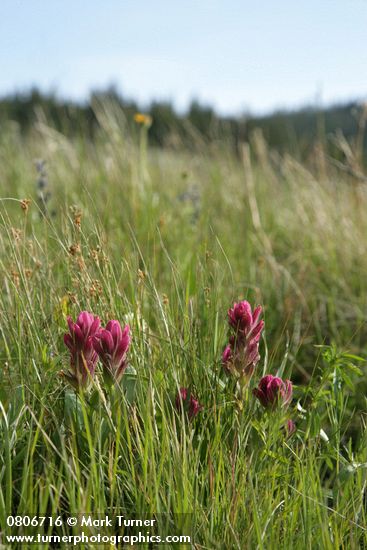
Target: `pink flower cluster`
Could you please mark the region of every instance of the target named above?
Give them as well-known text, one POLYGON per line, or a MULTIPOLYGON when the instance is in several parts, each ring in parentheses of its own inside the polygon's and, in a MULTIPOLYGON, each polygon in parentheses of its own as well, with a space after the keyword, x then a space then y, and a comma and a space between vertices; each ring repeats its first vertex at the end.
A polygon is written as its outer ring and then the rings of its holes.
MULTIPOLYGON (((288 380, 283 381, 280 377, 276 377, 272 375, 265 375, 259 382, 258 387, 253 390, 253 394, 257 397, 265 409, 272 411, 278 408, 285 409, 288 407, 292 399, 293 389, 292 382, 288 380)), ((296 425, 292 419, 288 419, 285 426, 285 430, 288 437, 296 431, 296 425)))
POLYGON ((250 303, 245 300, 235 304, 228 311, 228 322, 232 333, 229 340, 229 344, 225 347, 222 357, 222 364, 227 374, 231 374, 243 380, 250 380, 256 366, 260 359, 259 348, 259 342, 264 325, 264 321, 260 319, 262 310, 261 305, 252 310, 250 303))
MULTIPOLYGON (((87 311, 82 311, 75 322, 68 316, 69 332, 64 335, 64 341, 70 353, 70 370, 64 374, 67 380, 77 389, 85 388, 94 377, 98 359, 102 362, 104 379, 107 385, 120 382, 128 363, 127 356, 131 340, 129 325, 122 327, 119 321, 113 320, 109 321, 105 328, 101 327, 100 319, 87 311)), ((231 332, 229 343, 225 348, 222 357, 223 367, 227 374, 233 375, 241 382, 247 383, 251 378, 260 359, 259 348, 259 342, 264 325, 264 321, 260 319, 262 309, 259 305, 252 311, 251 306, 246 300, 233 305, 228 311, 228 321, 231 332)), ((293 389, 290 379, 283 381, 279 376, 265 375, 259 382, 258 387, 253 390, 253 394, 267 410, 272 411, 279 407, 286 409, 291 402, 293 389)), ((198 399, 185 387, 181 387, 176 397, 175 403, 177 411, 186 413, 189 420, 194 419, 203 408, 198 399)), ((286 430, 289 435, 295 431, 295 423, 289 419, 286 425, 286 430)))
POLYGON ((122 329, 120 323, 115 320, 109 321, 105 328, 101 327, 100 319, 87 311, 82 311, 75 322, 68 316, 69 333, 64 334, 64 341, 70 352, 70 369, 65 375, 66 379, 77 389, 86 387, 93 378, 99 357, 103 366, 105 380, 109 383, 119 382, 127 366, 127 354, 131 339, 129 326, 127 325, 122 329))
MULTIPOLYGON (((120 381, 127 366, 127 355, 131 340, 129 324, 122 328, 118 320, 110 320, 105 328, 101 327, 100 319, 87 311, 79 313, 75 324, 70 316, 67 320, 69 332, 64 335, 64 342, 70 353, 70 370, 63 375, 75 389, 85 388, 94 377, 98 359, 100 359, 103 367, 104 380, 108 386, 120 381)), ((184 410, 191 421, 204 408, 187 388, 181 387, 175 402, 178 411, 184 410)))
POLYGON ((119 382, 127 366, 126 358, 131 339, 129 324, 122 329, 120 323, 116 320, 110 320, 107 324, 105 329, 101 329, 97 335, 93 339, 93 344, 94 348, 102 362, 106 382, 111 383, 115 381, 119 382))
POLYGON ((178 411, 181 412, 182 408, 187 414, 190 421, 204 408, 195 397, 189 392, 188 388, 181 387, 179 391, 176 398, 175 404, 178 411))
MULTIPOLYGON (((245 385, 249 382, 260 359, 259 348, 259 342, 264 325, 264 321, 260 319, 262 308, 258 305, 253 311, 249 303, 245 300, 235 304, 228 311, 228 322, 231 333, 228 344, 225 348, 222 355, 222 364, 226 373, 234 376, 245 385)), ((267 410, 274 410, 279 407, 286 409, 291 402, 293 390, 291 380, 283 380, 279 377, 267 375, 260 379, 257 389, 253 389, 253 393, 267 410)), ((288 419, 286 426, 286 430, 289 436, 296 430, 293 420, 288 419)))
POLYGON ((291 401, 293 390, 291 381, 287 380, 283 381, 280 377, 276 377, 272 375, 265 375, 260 381, 257 388, 253 390, 253 394, 258 398, 260 402, 265 408, 273 410, 279 405, 283 407, 287 407, 291 401))

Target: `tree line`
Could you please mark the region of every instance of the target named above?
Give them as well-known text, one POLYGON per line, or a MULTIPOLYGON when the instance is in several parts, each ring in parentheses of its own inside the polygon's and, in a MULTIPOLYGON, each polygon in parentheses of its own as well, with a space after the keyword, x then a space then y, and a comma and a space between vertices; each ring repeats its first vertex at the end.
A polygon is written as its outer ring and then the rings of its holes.
POLYGON ((362 138, 362 147, 366 152, 367 142, 363 134, 366 115, 366 109, 363 104, 356 102, 334 105, 324 108, 311 106, 292 111, 288 110, 278 111, 262 116, 247 114, 239 116, 220 116, 212 107, 193 100, 185 113, 178 113, 170 102, 153 101, 145 110, 134 101, 126 99, 114 88, 92 93, 87 101, 78 103, 70 100, 62 99, 51 93, 45 93, 35 88, 22 93, 14 93, 0 98, 0 125, 2 126, 8 121, 15 121, 25 133, 34 125, 41 111, 46 117, 48 122, 57 130, 71 137, 82 134, 93 140, 100 127, 97 114, 99 106, 106 102, 118 105, 124 114, 127 125, 134 125, 134 115, 138 112, 143 112, 149 115, 152 120, 148 135, 150 145, 155 146, 168 147, 175 143, 185 147, 195 146, 196 138, 209 142, 225 140, 237 150, 239 144, 248 141, 254 129, 260 129, 270 147, 282 152, 287 151, 298 156, 303 156, 308 154, 316 142, 321 143, 328 148, 335 148, 332 137, 337 133, 342 134, 349 143, 362 138))

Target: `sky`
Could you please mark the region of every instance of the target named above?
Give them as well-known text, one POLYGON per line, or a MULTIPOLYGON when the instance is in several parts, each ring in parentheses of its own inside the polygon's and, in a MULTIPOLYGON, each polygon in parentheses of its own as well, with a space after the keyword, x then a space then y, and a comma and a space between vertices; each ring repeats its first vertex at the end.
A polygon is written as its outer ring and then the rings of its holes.
POLYGON ((135 99, 145 106, 151 99, 172 101, 178 109, 184 110, 193 98, 213 106, 222 114, 239 114, 243 112, 263 113, 280 108, 295 108, 305 105, 323 105, 355 99, 367 100, 367 0, 143 0, 0 0, 0 96, 15 91, 22 91, 36 85, 45 91, 54 91, 61 97, 85 101, 91 89, 102 89, 112 84, 126 97, 135 99))

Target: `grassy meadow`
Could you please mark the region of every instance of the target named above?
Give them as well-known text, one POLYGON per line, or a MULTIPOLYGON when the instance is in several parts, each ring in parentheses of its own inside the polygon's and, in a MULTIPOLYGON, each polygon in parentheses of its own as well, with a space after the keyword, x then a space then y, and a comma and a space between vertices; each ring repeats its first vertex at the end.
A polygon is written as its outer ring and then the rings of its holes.
MULTIPOLYGON (((93 144, 81 136, 71 141, 51 128, 40 114, 39 123, 25 136, 12 123, 3 128, 0 137, 0 542, 7 548, 6 535, 15 532, 7 524, 8 515, 66 516, 72 513, 134 513, 137 517, 169 514, 167 522, 190 518, 182 530, 191 534, 195 549, 308 549, 363 548, 366 544, 367 433, 366 428, 367 186, 330 164, 320 148, 311 167, 270 151, 259 133, 236 156, 226 142, 207 143, 193 132, 192 153, 173 141, 167 149, 148 149, 144 123, 128 129, 121 112, 105 106, 97 112, 101 129, 93 144), (132 340, 128 354, 129 365, 119 385, 108 388, 103 381, 101 363, 88 389, 78 392, 68 384, 69 352, 63 341, 69 315, 74 319, 84 310, 99 316, 103 325, 111 318, 130 324, 132 340), (243 298, 262 307, 265 325, 260 343, 260 359, 248 387, 240 394, 234 380, 224 373, 221 356, 228 337, 227 310, 243 298), (279 411, 266 411, 252 393, 262 376, 269 373, 293 381, 293 398, 286 414, 296 423, 296 432, 288 436, 279 411), (204 408, 191 420, 174 403, 180 387, 188 388, 204 408)), ((58 532, 78 534, 78 529, 63 525, 58 532)))

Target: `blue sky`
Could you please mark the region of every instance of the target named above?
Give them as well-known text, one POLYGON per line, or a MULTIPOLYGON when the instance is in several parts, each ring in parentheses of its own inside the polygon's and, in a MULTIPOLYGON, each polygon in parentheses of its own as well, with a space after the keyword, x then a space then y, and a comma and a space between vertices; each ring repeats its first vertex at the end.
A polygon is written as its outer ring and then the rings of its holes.
POLYGON ((246 110, 262 112, 281 107, 295 107, 316 102, 324 104, 356 98, 367 99, 367 0, 225 0, 144 0, 0 0, 0 95, 36 85, 45 90, 53 90, 63 96, 79 99, 85 98, 91 88, 102 88, 114 82, 125 96, 146 102, 153 98, 172 100, 178 108, 184 108, 193 97, 213 105, 223 113, 239 113, 246 110))

